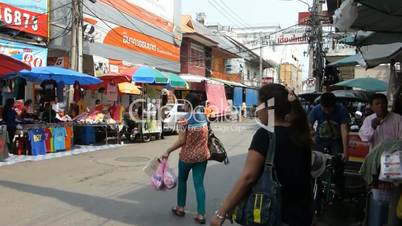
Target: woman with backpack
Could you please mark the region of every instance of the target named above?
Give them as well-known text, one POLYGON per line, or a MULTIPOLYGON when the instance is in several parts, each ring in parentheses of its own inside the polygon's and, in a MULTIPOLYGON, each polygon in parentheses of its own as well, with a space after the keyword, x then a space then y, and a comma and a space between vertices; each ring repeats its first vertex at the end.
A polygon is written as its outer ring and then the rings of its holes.
POLYGON ((200 224, 205 224, 205 200, 204 177, 207 165, 207 161, 210 157, 208 146, 208 130, 207 119, 204 113, 204 109, 200 105, 201 101, 197 95, 191 93, 187 96, 186 106, 188 113, 186 117, 178 122, 180 127, 178 140, 166 151, 162 158, 167 159, 171 153, 181 147, 178 169, 179 170, 178 177, 177 206, 171 210, 175 216, 181 217, 185 217, 185 211, 187 187, 187 181, 190 170, 192 171, 197 203, 197 210, 198 214, 194 220, 200 224))
POLYGON ((250 217, 269 219, 261 224, 257 220, 252 223, 242 223, 243 225, 290 226, 311 226, 313 214, 312 190, 311 166, 311 145, 312 141, 307 116, 295 94, 279 84, 270 84, 262 87, 259 91, 259 100, 260 104, 255 110, 261 126, 255 133, 251 143, 243 171, 236 183, 211 220, 211 226, 221 226, 227 218, 232 219, 240 216, 232 215, 241 208, 245 209, 239 204, 248 198, 258 182, 265 179, 259 176, 265 176, 265 160, 273 159, 271 165, 274 183, 269 184, 275 186, 278 192, 272 193, 271 187, 265 187, 267 193, 275 197, 267 197, 273 203, 260 203, 264 200, 262 195, 246 208, 254 208, 254 216, 246 215, 246 222, 250 222, 250 217), (267 209, 259 208, 257 206, 267 206, 267 209), (267 152, 272 153, 267 156, 267 152))

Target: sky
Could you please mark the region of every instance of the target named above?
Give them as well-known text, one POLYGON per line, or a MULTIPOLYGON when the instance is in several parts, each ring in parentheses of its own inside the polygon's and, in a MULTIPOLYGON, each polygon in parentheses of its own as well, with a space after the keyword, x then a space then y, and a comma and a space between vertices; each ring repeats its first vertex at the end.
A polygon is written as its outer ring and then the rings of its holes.
MULTIPOLYGON (((298 18, 298 12, 303 12, 308 10, 308 6, 297 0, 181 0, 182 4, 182 15, 192 15, 194 19, 197 12, 204 12, 206 15, 206 24, 215 24, 228 25, 236 27, 240 27, 266 25, 278 25, 284 28, 297 24, 298 18)), ((308 59, 301 54, 307 49, 307 45, 303 45, 299 46, 295 46, 300 54, 298 57, 301 63, 304 77, 307 77, 308 65, 308 59)), ((306 0, 308 4, 312 5, 312 0, 306 0)))

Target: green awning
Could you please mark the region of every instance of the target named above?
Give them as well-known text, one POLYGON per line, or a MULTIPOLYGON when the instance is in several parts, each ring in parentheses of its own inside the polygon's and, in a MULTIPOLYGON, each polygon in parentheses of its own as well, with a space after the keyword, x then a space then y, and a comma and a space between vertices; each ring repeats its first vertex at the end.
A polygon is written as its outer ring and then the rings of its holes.
POLYGON ((391 43, 402 42, 402 33, 392 33, 376 32, 358 31, 355 35, 351 35, 344 38, 340 39, 340 43, 341 43, 354 46, 364 46, 376 44, 387 44, 391 43))
POLYGON ((182 78, 178 75, 173 73, 163 73, 169 80, 169 85, 173 88, 187 88, 188 86, 187 82, 182 78))
POLYGON ((386 82, 376 79, 368 77, 364 78, 360 78, 342 81, 334 85, 337 86, 342 86, 347 87, 364 89, 365 90, 375 92, 383 92, 387 90, 388 85, 386 82))
POLYGON ((352 66, 361 65, 365 65, 365 63, 363 57, 362 58, 361 54, 355 54, 357 55, 352 55, 341 59, 331 63, 327 66, 342 67, 352 66))

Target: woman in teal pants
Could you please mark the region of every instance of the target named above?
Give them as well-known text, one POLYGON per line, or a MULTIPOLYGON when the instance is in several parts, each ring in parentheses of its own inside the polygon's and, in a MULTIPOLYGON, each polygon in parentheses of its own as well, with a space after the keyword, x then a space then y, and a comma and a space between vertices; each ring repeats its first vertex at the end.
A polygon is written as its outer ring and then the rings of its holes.
POLYGON ((205 200, 204 177, 207 165, 207 160, 209 159, 210 155, 208 148, 208 132, 207 119, 203 111, 199 110, 200 102, 198 96, 190 93, 187 98, 187 102, 186 106, 188 113, 185 119, 180 120, 179 123, 180 127, 178 140, 168 149, 162 157, 166 159, 169 157, 170 153, 180 148, 181 148, 180 155, 179 166, 177 200, 177 206, 172 209, 172 213, 177 216, 181 217, 185 217, 185 211, 187 188, 187 181, 190 171, 192 171, 197 203, 197 210, 198 214, 194 220, 201 224, 205 224, 205 200))

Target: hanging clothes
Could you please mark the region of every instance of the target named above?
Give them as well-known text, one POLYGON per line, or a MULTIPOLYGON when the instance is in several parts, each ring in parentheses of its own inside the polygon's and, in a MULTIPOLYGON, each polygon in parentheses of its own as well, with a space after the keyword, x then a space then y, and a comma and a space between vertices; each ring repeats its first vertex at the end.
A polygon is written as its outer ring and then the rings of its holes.
POLYGON ((28 133, 29 140, 31 144, 31 151, 32 155, 42 155, 46 154, 45 137, 45 135, 43 129, 32 129, 34 130, 30 130, 28 133))
POLYGON ((54 152, 53 141, 52 129, 50 128, 45 128, 44 131, 45 137, 45 141, 47 153, 52 153, 54 152))
POLYGON ((124 109, 118 104, 114 104, 110 109, 111 116, 116 122, 120 122, 122 121, 123 113, 124 109))
POLYGON ((106 95, 107 100, 112 101, 117 101, 118 95, 118 90, 116 85, 114 84, 109 83, 107 86, 106 95))
POLYGON ((77 103, 78 102, 81 100, 81 88, 79 82, 75 82, 73 87, 74 89, 73 101, 77 103))
POLYGON ((63 81, 59 81, 57 84, 57 96, 58 102, 64 102, 64 93, 65 83, 63 81))
POLYGON ((14 81, 14 96, 16 100, 25 99, 25 88, 27 84, 25 79, 17 77, 14 81))
POLYGON ((73 135, 73 130, 71 126, 67 126, 69 127, 66 127, 66 132, 67 134, 65 138, 65 149, 67 150, 71 150, 72 148, 74 133, 73 135))
POLYGON ((57 128, 53 128, 53 136, 54 150, 57 151, 64 150, 66 149, 65 144, 65 138, 67 135, 66 129, 63 127, 55 127, 57 128))
POLYGON ((44 80, 41 84, 42 90, 42 94, 43 100, 44 102, 48 102, 55 101, 55 99, 56 95, 55 95, 57 84, 54 80, 44 80))

